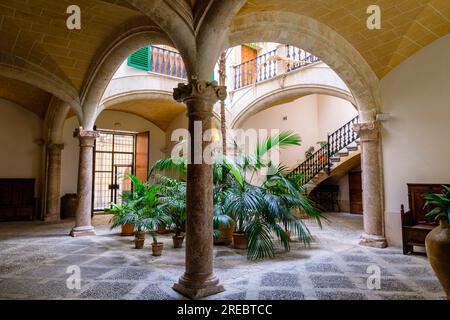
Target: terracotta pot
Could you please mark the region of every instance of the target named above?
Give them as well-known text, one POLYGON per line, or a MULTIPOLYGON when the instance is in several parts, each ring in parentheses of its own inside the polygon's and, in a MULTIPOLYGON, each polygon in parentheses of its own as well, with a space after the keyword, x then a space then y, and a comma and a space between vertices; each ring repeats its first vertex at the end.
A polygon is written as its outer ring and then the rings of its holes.
POLYGON ((138 238, 141 239, 145 239, 145 231, 137 231, 135 235, 137 239, 138 238))
POLYGON ((441 220, 440 225, 431 231, 427 236, 425 240, 427 254, 431 265, 447 296, 447 299, 450 300, 450 230, 449 222, 441 220))
POLYGON ((121 236, 130 236, 134 235, 134 225, 132 224, 125 224, 121 226, 121 236))
POLYGON ((159 242, 157 243, 152 243, 152 255, 155 256, 161 256, 162 254, 164 244, 159 242))
POLYGON ((145 239, 140 238, 136 237, 135 240, 135 248, 138 249, 143 249, 144 245, 145 239))
POLYGON ((170 232, 170 230, 166 229, 166 226, 159 225, 156 231, 158 235, 159 234, 163 235, 166 234, 170 232))
POLYGON ((285 232, 289 242, 291 242, 292 241, 291 236, 291 232, 288 230, 285 231, 285 232))
POLYGON ((235 226, 233 225, 228 227, 222 226, 219 227, 219 236, 218 238, 214 240, 214 244, 219 245, 229 245, 232 243, 233 239, 233 234, 235 230, 235 226))
POLYGON ((173 247, 176 248, 182 248, 183 242, 185 237, 183 236, 174 236, 172 237, 173 241, 173 247))
POLYGON ((236 249, 247 249, 248 245, 248 240, 245 234, 246 233, 234 233, 232 234, 233 240, 233 247, 236 249))

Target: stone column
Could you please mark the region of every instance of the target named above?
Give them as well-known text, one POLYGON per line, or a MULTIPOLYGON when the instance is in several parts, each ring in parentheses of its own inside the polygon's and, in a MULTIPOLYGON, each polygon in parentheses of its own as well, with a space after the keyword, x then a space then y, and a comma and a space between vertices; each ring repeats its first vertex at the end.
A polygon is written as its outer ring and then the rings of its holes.
POLYGON ((95 230, 91 224, 92 204, 93 171, 93 149, 95 141, 99 134, 98 132, 85 130, 80 128, 75 131, 74 136, 78 138, 80 142, 80 154, 79 159, 78 182, 76 218, 76 224, 69 235, 74 237, 95 235, 95 230))
POLYGON ((60 220, 60 191, 61 169, 61 155, 64 145, 62 144, 49 144, 47 147, 47 161, 48 165, 47 170, 47 179, 46 202, 46 209, 44 219, 46 221, 52 222, 60 220))
POLYGON ((179 102, 183 102, 187 105, 189 121, 190 142, 189 147, 189 155, 190 159, 187 170, 187 210, 186 233, 186 272, 174 286, 173 289, 190 298, 197 299, 224 291, 224 287, 219 284, 219 279, 214 276, 213 269, 213 185, 212 166, 204 161, 202 154, 209 142, 203 141, 203 133, 211 128, 213 113, 213 106, 216 101, 226 99, 226 88, 218 86, 216 82, 209 83, 193 79, 188 85, 181 84, 174 91, 174 98, 179 102))
POLYGON ((379 248, 385 248, 387 244, 384 234, 383 203, 381 176, 380 153, 380 125, 376 122, 367 122, 354 125, 354 129, 359 135, 361 142, 361 159, 362 175, 363 207, 364 233, 361 238, 360 244, 367 246, 379 248))

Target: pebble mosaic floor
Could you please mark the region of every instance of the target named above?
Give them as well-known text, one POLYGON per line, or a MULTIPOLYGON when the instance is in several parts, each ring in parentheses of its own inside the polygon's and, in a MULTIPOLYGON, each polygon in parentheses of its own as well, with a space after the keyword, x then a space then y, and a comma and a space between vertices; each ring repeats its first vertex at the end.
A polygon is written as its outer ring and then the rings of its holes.
MULTIPOLYGON (((185 299, 170 288, 184 271, 184 249, 172 249, 170 236, 159 237, 166 244, 162 257, 152 257, 149 241, 143 250, 134 249, 133 237, 120 237, 117 230, 110 231, 108 227, 109 216, 95 216, 94 223, 98 236, 74 239, 67 236, 73 223, 69 221, 56 224, 47 224, 39 222, 17 222, 0 224, 0 299, 121 299, 148 300, 185 299), (67 269, 72 266, 79 267, 81 274, 81 289, 68 289, 67 280, 71 275, 67 269)), ((444 292, 432 271, 425 256, 418 255, 404 256, 399 248, 375 249, 358 246, 358 240, 362 227, 362 217, 341 213, 329 213, 330 222, 322 230, 312 223, 308 223, 316 239, 310 248, 305 248, 299 243, 294 241, 290 253, 279 252, 275 259, 253 262, 246 259, 245 252, 227 247, 215 247, 215 271, 227 291, 207 299, 235 300, 306 299, 311 300, 324 299, 341 300, 375 300, 390 299, 413 300, 444 299, 444 292), (369 285, 378 283, 373 281, 373 270, 380 273, 379 289, 369 285)))

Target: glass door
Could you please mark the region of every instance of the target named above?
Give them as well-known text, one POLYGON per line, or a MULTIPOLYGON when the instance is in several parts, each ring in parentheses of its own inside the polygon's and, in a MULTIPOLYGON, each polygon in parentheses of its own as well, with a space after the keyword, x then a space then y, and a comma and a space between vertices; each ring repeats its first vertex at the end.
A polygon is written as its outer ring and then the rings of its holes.
POLYGON ((131 182, 128 178, 128 174, 134 173, 135 145, 135 134, 131 133, 124 133, 112 131, 98 131, 100 135, 96 142, 95 149, 93 207, 93 212, 99 212, 111 207, 111 203, 121 204, 122 193, 131 191, 131 182))

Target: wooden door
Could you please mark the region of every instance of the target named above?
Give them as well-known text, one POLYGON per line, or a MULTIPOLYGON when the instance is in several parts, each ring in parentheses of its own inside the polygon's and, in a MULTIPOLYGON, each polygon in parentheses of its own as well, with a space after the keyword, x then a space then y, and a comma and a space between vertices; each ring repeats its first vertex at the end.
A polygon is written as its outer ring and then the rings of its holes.
POLYGON ((350 212, 354 214, 363 214, 363 209, 362 186, 362 178, 360 170, 359 172, 349 172, 349 183, 350 205, 350 212))
POLYGON ((142 133, 138 133, 136 137, 136 177, 142 181, 147 181, 148 177, 149 167, 149 140, 150 132, 144 132, 142 133))
POLYGON ((255 83, 257 79, 257 62, 256 60, 258 52, 254 49, 245 45, 241 45, 241 63, 243 63, 241 72, 242 82, 241 86, 249 85, 255 83), (251 61, 251 63, 245 63, 251 61))

